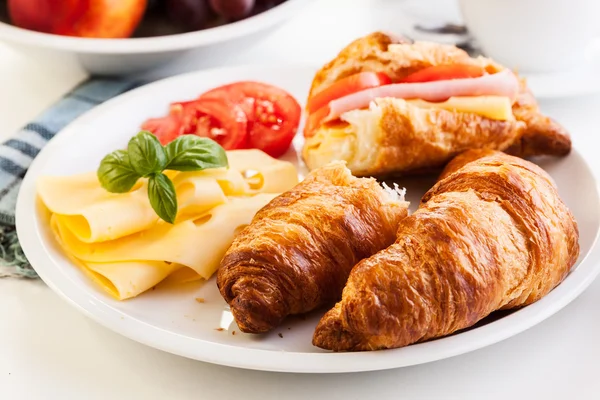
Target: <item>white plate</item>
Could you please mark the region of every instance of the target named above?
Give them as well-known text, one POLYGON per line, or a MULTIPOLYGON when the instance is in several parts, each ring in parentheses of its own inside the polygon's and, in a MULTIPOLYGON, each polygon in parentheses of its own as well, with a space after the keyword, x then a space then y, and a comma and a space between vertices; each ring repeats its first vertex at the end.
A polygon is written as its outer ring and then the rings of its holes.
MULTIPOLYGON (((595 179, 582 157, 575 151, 567 158, 544 161, 542 165, 555 179, 565 200, 579 222, 581 254, 577 267, 562 284, 539 302, 513 313, 496 314, 480 323, 476 328, 445 338, 394 350, 357 353, 329 353, 311 346, 312 332, 323 311, 316 312, 304 319, 291 318, 269 335, 248 335, 240 333, 217 290, 214 278, 204 284, 192 284, 182 287, 160 288, 125 302, 117 302, 97 288, 61 251, 48 228, 47 217, 40 209, 36 199, 35 182, 43 174, 71 174, 95 169, 105 154, 125 144, 146 118, 165 114, 169 102, 191 98, 212 87, 238 80, 260 80, 283 87, 300 99, 304 99, 315 69, 310 67, 261 68, 253 67, 214 70, 183 75, 160 81, 125 94, 96 108, 68 126, 37 157, 24 180, 17 204, 17 229, 25 254, 45 282, 85 314, 106 327, 134 340, 162 350, 203 361, 244 368, 275 371, 320 373, 377 370, 418 364, 453 356, 489 345, 516 334, 542 321, 570 302, 589 285, 599 271, 600 247, 595 245, 600 223, 599 197, 595 179), (194 297, 204 297, 205 304, 196 303, 194 297)), ((409 198, 414 206, 433 180, 413 180, 400 182, 408 188, 409 198)), ((287 156, 295 158, 292 150, 287 156)))

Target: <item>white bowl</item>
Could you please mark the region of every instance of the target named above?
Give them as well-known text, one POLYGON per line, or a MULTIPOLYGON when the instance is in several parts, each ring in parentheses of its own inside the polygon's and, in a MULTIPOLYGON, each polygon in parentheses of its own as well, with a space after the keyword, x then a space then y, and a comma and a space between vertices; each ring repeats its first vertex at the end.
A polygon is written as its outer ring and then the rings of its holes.
POLYGON ((0 38, 16 45, 29 48, 51 50, 76 55, 85 69, 92 74, 105 75, 120 75, 143 71, 172 60, 192 49, 201 49, 210 55, 210 48, 227 43, 240 49, 247 40, 256 40, 256 35, 282 22, 292 16, 312 0, 288 0, 269 10, 244 20, 208 29, 193 32, 171 35, 142 38, 118 39, 104 39, 82 38, 48 34, 20 28, 5 22, 0 22, 0 38))

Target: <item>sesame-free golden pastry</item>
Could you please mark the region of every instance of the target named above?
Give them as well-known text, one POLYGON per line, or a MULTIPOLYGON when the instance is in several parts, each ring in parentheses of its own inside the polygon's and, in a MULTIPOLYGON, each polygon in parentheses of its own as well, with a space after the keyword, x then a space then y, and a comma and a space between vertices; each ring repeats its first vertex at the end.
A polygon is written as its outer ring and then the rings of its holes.
POLYGON ((418 210, 400 222, 397 239, 394 244, 357 264, 351 272, 341 299, 321 320, 315 330, 313 342, 316 346, 337 351, 356 351, 395 348, 447 335, 471 326, 496 310, 526 306, 542 298, 565 278, 579 256, 578 231, 576 221, 559 196, 552 180, 542 169, 528 161, 499 152, 486 150, 470 150, 451 162, 436 185, 425 194, 418 210))
POLYGON ((399 221, 407 215, 408 203, 404 202, 401 192, 380 186, 373 178, 355 178, 342 162, 335 162, 311 172, 299 185, 274 199, 256 214, 251 223, 238 235, 222 260, 217 279, 218 287, 222 296, 226 300, 239 327, 243 332, 256 333, 266 332, 277 326, 288 315, 305 313, 320 307, 332 304, 339 299, 351 269, 356 263, 393 243, 399 221))
POLYGON ((558 123, 540 113, 538 105, 523 79, 492 60, 484 57, 472 58, 464 51, 454 46, 427 42, 412 42, 381 32, 376 32, 353 42, 340 52, 337 57, 318 71, 310 88, 309 101, 342 79, 364 72, 374 72, 386 75, 393 83, 350 94, 329 103, 329 109, 310 112, 306 125, 303 158, 310 170, 334 160, 344 160, 355 175, 362 176, 412 173, 419 171, 440 169, 457 154, 469 149, 483 149, 500 150, 522 157, 541 155, 561 156, 570 153, 571 141, 568 132, 558 123), (406 84, 414 74, 432 67, 457 65, 480 69, 484 75, 468 79, 444 79, 436 81, 406 84))

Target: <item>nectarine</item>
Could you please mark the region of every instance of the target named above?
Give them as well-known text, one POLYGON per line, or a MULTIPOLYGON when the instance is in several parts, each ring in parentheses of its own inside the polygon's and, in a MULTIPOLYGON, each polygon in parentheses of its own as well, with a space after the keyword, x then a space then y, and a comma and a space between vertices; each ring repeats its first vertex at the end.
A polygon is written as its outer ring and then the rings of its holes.
POLYGON ((22 28, 48 33, 63 35, 96 38, 125 38, 131 36, 143 17, 147 4, 147 0, 8 0, 8 7, 10 16, 13 23, 22 28))

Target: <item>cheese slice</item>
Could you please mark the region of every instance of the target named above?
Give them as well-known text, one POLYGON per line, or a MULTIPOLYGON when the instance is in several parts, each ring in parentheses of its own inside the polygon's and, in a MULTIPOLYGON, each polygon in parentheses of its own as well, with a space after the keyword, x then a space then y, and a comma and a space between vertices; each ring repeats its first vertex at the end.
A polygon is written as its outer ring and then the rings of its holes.
POLYGON ((513 118, 512 107, 511 101, 508 97, 498 96, 474 96, 472 97, 452 97, 445 101, 436 103, 417 99, 407 100, 408 103, 425 108, 437 108, 457 112, 474 113, 491 119, 500 120, 509 120, 513 118))
MULTIPOLYGON (((157 223, 158 219, 148 200, 146 179, 140 179, 132 191, 120 194, 110 193, 101 187, 95 172, 68 176, 43 176, 37 183, 38 194, 45 205, 52 212, 61 215, 61 224, 75 235, 78 240, 88 243, 93 243, 112 240, 149 229, 157 223)), ((298 183, 297 171, 291 163, 275 159, 258 150, 229 151, 230 168, 211 169, 193 172, 185 172, 167 171, 174 184, 177 194, 179 207, 176 222, 196 218, 215 206, 225 203, 227 196, 251 195, 259 192, 272 193, 279 193, 289 190, 298 183), (253 175, 244 177, 251 170, 256 171, 253 175)))
POLYGON ((92 280, 109 294, 119 300, 125 300, 136 296, 154 287, 163 281, 176 270, 182 267, 176 264, 170 264, 160 261, 131 261, 129 262, 95 263, 89 262, 82 262, 84 270, 92 280))
POLYGON ((191 282, 196 281, 204 279, 190 268, 176 264, 179 268, 176 269, 160 283, 163 284, 178 284, 191 282))
POLYGON ((65 224, 62 216, 54 214, 52 227, 67 252, 84 263, 115 263, 145 261, 158 261, 178 264, 190 268, 206 280, 216 271, 222 257, 240 229, 249 224, 257 211, 274 198, 277 194, 258 194, 251 197, 229 198, 227 203, 215 207, 196 220, 189 220, 171 225, 161 221, 148 230, 107 242, 87 243, 79 240, 65 224))
POLYGON ((154 224, 157 218, 151 207, 148 199, 146 182, 141 179, 132 191, 121 194, 109 193, 101 187, 95 173, 88 173, 70 176, 44 176, 37 183, 38 193, 42 201, 51 212, 64 215, 64 222, 80 240, 91 242, 113 239, 146 229, 154 224))
POLYGON ((155 287, 160 284, 179 284, 203 279, 196 272, 187 267, 176 264, 159 261, 138 261, 103 263, 83 262, 80 260, 75 259, 75 261, 89 278, 110 295, 118 300, 124 300, 135 297, 142 293, 155 287))
POLYGON ((260 150, 252 149, 246 150, 236 150, 227 152, 230 168, 241 172, 244 176, 249 184, 251 192, 256 193, 281 193, 289 190, 295 186, 298 182, 298 174, 293 164, 273 158, 260 150))
POLYGON ((178 202, 178 212, 175 224, 171 225, 159 219, 149 203, 147 191, 147 179, 140 179, 130 192, 120 194, 110 193, 101 187, 95 172, 70 176, 43 176, 37 183, 38 195, 51 213, 50 225, 60 244, 81 269, 99 286, 116 299, 122 300, 134 297, 162 282, 177 283, 209 278, 217 269, 222 257, 240 229, 250 223, 256 212, 280 193, 289 190, 298 183, 297 171, 291 163, 274 159, 259 150, 228 151, 229 167, 193 172, 165 171, 175 186, 178 202))
MULTIPOLYGON (((38 182, 38 192, 43 202, 52 212, 60 215, 62 224, 72 232, 80 241, 91 243, 112 240, 148 229, 156 224, 158 217, 149 202, 147 191, 147 180, 141 180, 136 190, 121 194, 109 193, 101 187, 94 174, 93 179, 87 174, 70 177, 42 177, 38 182)), ((206 177, 198 174, 179 179, 176 189, 179 204, 178 220, 189 219, 200 215, 215 206, 226 202, 226 193, 221 189, 227 185, 220 185, 214 177, 206 177)), ((238 171, 229 172, 223 169, 221 178, 238 175, 239 179, 243 179, 238 171)), ((249 187, 245 191, 249 192, 249 187)))
POLYGON ((201 181, 211 179, 220 186, 223 193, 229 196, 252 194, 248 183, 240 171, 230 168, 219 168, 217 169, 209 169, 200 171, 184 172, 180 172, 173 176, 172 180, 179 194, 179 189, 187 185, 191 185, 197 188, 199 188, 196 181, 199 180, 201 181))
POLYGON ((224 191, 223 188, 231 188, 234 184, 235 180, 222 179, 229 175, 233 177, 237 175, 243 181, 239 172, 225 170, 221 177, 204 176, 201 174, 188 175, 180 174, 184 178, 178 180, 175 177, 175 185, 178 201, 178 211, 176 219, 176 223, 198 217, 207 211, 216 206, 226 203, 228 194, 244 193, 245 190, 238 190, 224 191))

